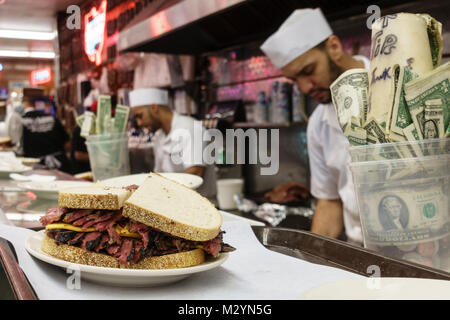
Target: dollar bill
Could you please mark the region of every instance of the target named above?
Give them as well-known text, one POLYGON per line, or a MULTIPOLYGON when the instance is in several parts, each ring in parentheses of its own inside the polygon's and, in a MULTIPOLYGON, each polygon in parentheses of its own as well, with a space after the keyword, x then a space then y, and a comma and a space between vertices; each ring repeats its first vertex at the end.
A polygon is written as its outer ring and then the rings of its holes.
POLYGON ((331 84, 330 88, 332 96, 332 100, 335 107, 339 123, 343 131, 353 116, 360 118, 364 123, 367 116, 368 104, 368 90, 369 84, 368 75, 368 71, 364 69, 350 69, 342 74, 331 84))
POLYGON ((367 144, 378 144, 380 143, 376 137, 372 135, 368 134, 367 135, 367 144))
POLYGON ((388 139, 392 142, 402 142, 407 141, 406 137, 404 135, 400 135, 396 133, 392 132, 390 132, 387 136, 388 139))
POLYGON ((129 107, 120 105, 117 105, 115 112, 114 123, 114 132, 116 133, 125 132, 127 126, 130 109, 129 107))
POLYGON ((348 139, 351 145, 355 146, 366 145, 367 145, 367 131, 359 127, 353 127, 352 129, 351 125, 348 125, 345 130, 344 134, 348 139))
POLYGON ((440 138, 444 137, 443 109, 442 99, 433 99, 425 101, 425 110, 424 115, 425 119, 424 128, 424 135, 427 137, 434 135, 436 138, 440 138), (433 133, 429 133, 429 130, 436 130, 437 128, 437 132, 433 133), (432 125, 428 125, 428 122, 432 122, 432 125))
POLYGON ((377 138, 377 140, 381 143, 386 143, 390 142, 386 139, 386 136, 383 128, 381 124, 379 124, 375 118, 371 117, 367 121, 363 127, 367 132, 369 134, 377 138))
POLYGON ((404 134, 408 141, 416 141, 421 140, 416 127, 414 124, 412 124, 403 129, 404 134))
POLYGON ((113 119, 110 115, 106 115, 103 121, 103 130, 104 130, 103 134, 113 133, 114 124, 113 119))
POLYGON ((94 113, 89 111, 87 111, 83 114, 85 115, 83 123, 81 129, 80 136, 84 137, 85 138, 89 136, 90 135, 95 133, 95 128, 96 118, 94 113))
MULTIPOLYGON (((417 132, 417 130, 414 124, 411 124, 403 130, 404 134, 407 139, 407 140, 412 142, 421 140, 417 132)), ((420 147, 417 143, 413 143, 409 145, 413 150, 414 155, 415 157, 419 157, 423 155, 422 151, 420 147)))
POLYGON ((396 78, 396 87, 393 105, 390 113, 388 117, 388 129, 386 130, 388 135, 391 136, 391 132, 398 135, 403 135, 403 129, 412 123, 412 120, 406 102, 405 98, 404 89, 405 84, 418 77, 418 75, 413 72, 407 67, 402 67, 396 64, 394 73, 396 78))
POLYGON ((432 59, 433 64, 434 68, 438 67, 441 63, 443 50, 442 27, 442 24, 436 20, 428 14, 417 14, 420 16, 426 21, 427 26, 427 30, 432 59))
POLYGON ((441 99, 443 108, 443 124, 445 129, 449 125, 450 115, 450 62, 447 62, 434 70, 407 83, 404 88, 405 92, 405 99, 414 122, 413 111, 421 108, 424 110, 426 101, 436 99, 441 99))
POLYGON ((413 121, 413 123, 416 129, 416 133, 420 140, 424 139, 423 131, 425 119, 424 109, 423 107, 419 107, 410 111, 411 117, 413 121))
POLYGON ((83 114, 77 117, 76 118, 76 122, 78 126, 78 127, 82 128, 83 123, 85 116, 85 114, 83 114))
POLYGON ((105 123, 106 125, 111 117, 111 97, 107 95, 99 95, 98 100, 97 114, 96 125, 96 133, 98 134, 102 134, 107 133, 105 129, 105 123))
POLYGON ((391 183, 389 187, 365 190, 361 196, 364 210, 364 214, 363 225, 368 242, 380 245, 407 245, 444 238, 450 234, 449 200, 448 196, 442 186, 442 181, 436 178, 432 178, 426 183, 422 180, 420 184, 414 185, 405 185, 391 186, 396 184, 391 183))

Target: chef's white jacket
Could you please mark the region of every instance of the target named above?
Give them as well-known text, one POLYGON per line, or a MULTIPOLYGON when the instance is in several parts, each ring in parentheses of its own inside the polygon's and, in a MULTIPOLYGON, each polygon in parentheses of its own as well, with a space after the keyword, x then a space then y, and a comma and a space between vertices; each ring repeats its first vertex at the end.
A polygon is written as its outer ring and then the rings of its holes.
POLYGON ((216 194, 216 176, 214 166, 205 164, 203 160, 202 154, 206 144, 202 138, 205 130, 199 120, 173 112, 173 118, 171 124, 171 130, 167 136, 161 128, 156 132, 153 138, 153 146, 155 158, 155 163, 154 172, 182 172, 193 166, 204 166, 203 184, 196 190, 208 199, 214 199, 216 194))
MULTIPOLYGON (((335 109, 332 103, 327 104, 319 104, 314 111, 308 123, 307 132, 307 141, 311 175, 311 192, 314 197, 327 200, 342 199, 343 207, 344 224, 347 237, 354 242, 362 243, 362 232, 355 191, 352 178, 352 174, 348 165, 351 159, 348 149, 350 145, 348 141, 339 125, 335 109)), ((365 56, 354 56, 354 58, 363 61, 366 69, 370 68, 370 62, 365 56)))

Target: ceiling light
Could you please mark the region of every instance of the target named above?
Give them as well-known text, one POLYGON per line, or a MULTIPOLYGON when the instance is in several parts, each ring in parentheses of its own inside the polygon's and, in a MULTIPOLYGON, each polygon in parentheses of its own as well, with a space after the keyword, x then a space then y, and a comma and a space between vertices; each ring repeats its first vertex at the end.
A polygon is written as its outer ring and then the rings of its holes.
POLYGON ((9 50, 0 50, 0 56, 3 57, 7 57, 28 58, 39 58, 52 59, 55 57, 55 53, 50 51, 29 51, 9 50))
POLYGON ((24 39, 37 40, 51 40, 55 38, 56 34, 55 32, 39 32, 35 31, 17 30, 0 29, 0 38, 24 39))

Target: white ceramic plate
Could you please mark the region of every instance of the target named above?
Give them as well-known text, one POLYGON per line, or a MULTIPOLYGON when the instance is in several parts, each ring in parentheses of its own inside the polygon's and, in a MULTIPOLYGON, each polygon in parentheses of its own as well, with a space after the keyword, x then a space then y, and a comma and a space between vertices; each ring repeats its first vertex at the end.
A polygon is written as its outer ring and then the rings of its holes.
POLYGON ((18 173, 22 173, 26 171, 32 170, 32 167, 25 166, 21 166, 23 167, 17 169, 11 170, 0 169, 0 179, 8 179, 10 178, 10 174, 18 173))
POLYGON ((429 299, 434 300, 450 299, 450 281, 429 279, 405 278, 364 278, 360 279, 344 280, 320 285, 309 290, 302 295, 301 299, 316 300, 425 300, 429 299))
POLYGON ((38 199, 42 199, 57 200, 58 198, 58 192, 63 189, 71 187, 87 186, 92 184, 91 182, 83 181, 58 180, 48 182, 42 182, 32 181, 19 183, 17 186, 28 191, 35 193, 38 199))
MULTIPOLYGON (((140 173, 131 175, 123 176, 106 179, 102 181, 105 185, 113 187, 122 187, 134 184, 138 185, 142 184, 148 175, 148 173, 140 173)), ((196 175, 183 173, 158 173, 167 178, 175 181, 191 188, 194 189, 198 188, 203 182, 202 178, 196 175)))
POLYGON ((41 249, 41 243, 43 239, 45 230, 42 230, 29 236, 26 240, 25 247, 29 254, 40 260, 59 267, 68 268, 81 271, 81 280, 85 279, 90 281, 108 285, 128 287, 147 287, 167 284, 179 281, 196 273, 207 271, 217 267, 224 263, 228 257, 228 253, 223 253, 217 258, 213 258, 209 259, 204 263, 200 265, 186 268, 158 270, 139 270, 111 268, 98 267, 71 263, 51 256, 45 253, 41 249))

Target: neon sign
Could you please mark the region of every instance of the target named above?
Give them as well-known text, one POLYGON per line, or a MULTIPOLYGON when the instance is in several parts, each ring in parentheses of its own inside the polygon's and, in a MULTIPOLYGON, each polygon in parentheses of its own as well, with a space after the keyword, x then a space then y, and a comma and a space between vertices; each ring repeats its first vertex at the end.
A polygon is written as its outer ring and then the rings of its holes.
POLYGON ((51 68, 44 68, 42 69, 38 69, 31 72, 31 83, 34 87, 35 86, 48 83, 52 80, 52 73, 51 68))
POLYGON ((100 5, 98 9, 96 7, 92 7, 90 11, 84 16, 84 49, 87 56, 89 60, 99 66, 101 62, 101 54, 104 46, 105 36, 106 12, 107 1, 103 0, 100 5))

